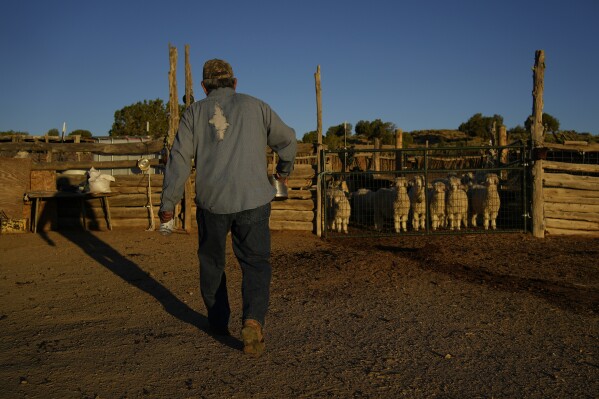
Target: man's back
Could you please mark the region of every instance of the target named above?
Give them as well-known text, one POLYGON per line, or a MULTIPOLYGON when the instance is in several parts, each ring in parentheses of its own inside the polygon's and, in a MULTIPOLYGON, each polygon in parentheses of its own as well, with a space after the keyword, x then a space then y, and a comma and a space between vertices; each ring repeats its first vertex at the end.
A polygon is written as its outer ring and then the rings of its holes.
MULTIPOLYGON (((182 117, 177 137, 170 157, 181 157, 181 162, 173 162, 172 167, 188 168, 190 166, 182 161, 190 157, 195 157, 196 175, 196 202, 199 207, 218 214, 233 213, 258 207, 272 201, 275 191, 268 181, 265 152, 267 145, 277 151, 281 159, 294 160, 296 148, 295 132, 281 121, 277 114, 264 102, 248 95, 237 93, 231 88, 219 88, 210 92, 206 98, 193 104, 182 117)), ((178 174, 167 174, 165 189, 178 189, 181 182, 169 182, 169 176, 178 174)), ((290 164, 287 172, 291 172, 292 164, 290 164)))

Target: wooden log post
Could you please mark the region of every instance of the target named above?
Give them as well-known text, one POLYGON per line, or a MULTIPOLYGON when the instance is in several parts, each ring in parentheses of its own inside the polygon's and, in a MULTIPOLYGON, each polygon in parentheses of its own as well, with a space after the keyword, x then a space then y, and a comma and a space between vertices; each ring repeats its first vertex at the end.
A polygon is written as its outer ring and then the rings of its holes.
MULTIPOLYGON (((52 158, 53 158, 51 149, 46 152, 46 162, 52 162, 52 158)), ((49 136, 47 135, 45 135, 45 139, 44 141, 45 143, 49 143, 49 136)))
POLYGON ((395 132, 395 149, 397 150, 395 156, 395 169, 398 171, 403 170, 403 153, 400 151, 403 147, 403 134, 402 129, 397 128, 395 132))
MULTIPOLYGON (((166 145, 169 157, 179 123, 179 106, 177 90, 176 72, 178 55, 177 48, 173 46, 169 43, 169 62, 170 66, 169 73, 169 120, 168 133, 166 141, 166 145)), ((179 203, 175 207, 175 224, 177 224, 178 218, 181 211, 181 207, 179 203)))
POLYGON ((169 75, 169 122, 167 140, 167 147, 170 152, 179 123, 179 107, 177 89, 176 71, 177 65, 177 48, 169 44, 169 59, 170 67, 168 77, 169 75))
MULTIPOLYGON (((81 142, 81 136, 79 135, 74 135, 73 138, 73 142, 78 144, 79 143, 81 142)), ((81 152, 76 152, 76 157, 77 161, 80 161, 81 159, 81 152)))
POLYGON ((191 48, 186 43, 185 48, 185 107, 188 108, 193 102, 193 83, 191 70, 189 50, 191 48))
MULTIPOLYGON (((536 149, 543 147, 544 141, 544 129, 542 124, 545 58, 544 50, 537 50, 535 54, 535 64, 533 68, 533 98, 532 121, 531 133, 533 148, 533 154, 537 153, 536 149)), ((544 209, 543 184, 543 159, 533 159, 532 178, 532 228, 533 236, 539 238, 544 238, 545 232, 544 209)))
MULTIPOLYGON (((373 170, 376 171, 380 171, 380 152, 374 152, 373 155, 373 170)), ((374 139, 374 149, 377 150, 381 149, 381 143, 380 139, 377 137, 375 138, 374 139)))
MULTIPOLYGON (((191 174, 185 184, 183 200, 183 229, 188 233, 190 233, 192 228, 192 187, 191 174)), ((193 92, 193 84, 191 70, 189 51, 189 45, 185 45, 185 107, 187 108, 192 104, 193 92)))
MULTIPOLYGON (((507 145, 507 133, 506 126, 502 125, 499 128, 498 146, 502 147, 507 145)), ((498 164, 501 166, 505 166, 508 161, 508 153, 507 149, 501 148, 498 154, 498 164)), ((501 170, 500 175, 503 180, 507 179, 507 170, 501 170)))
POLYGON ((321 174, 323 171, 325 161, 322 157, 322 151, 323 147, 322 138, 322 110, 321 87, 321 80, 320 65, 318 65, 316 73, 314 74, 315 82, 316 97, 317 119, 317 143, 316 147, 317 157, 317 198, 316 221, 316 232, 318 237, 322 237, 322 226, 323 222, 322 217, 323 217, 322 210, 322 189, 321 174))

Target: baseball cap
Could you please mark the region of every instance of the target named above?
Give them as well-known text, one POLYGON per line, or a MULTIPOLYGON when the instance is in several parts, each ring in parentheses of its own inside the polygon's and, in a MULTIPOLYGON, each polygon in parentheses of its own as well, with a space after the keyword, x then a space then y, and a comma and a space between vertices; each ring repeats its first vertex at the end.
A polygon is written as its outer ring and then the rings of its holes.
POLYGON ((212 79, 219 79, 232 78, 234 77, 233 72, 231 65, 227 62, 223 60, 217 59, 212 59, 205 62, 203 69, 203 80, 212 79))

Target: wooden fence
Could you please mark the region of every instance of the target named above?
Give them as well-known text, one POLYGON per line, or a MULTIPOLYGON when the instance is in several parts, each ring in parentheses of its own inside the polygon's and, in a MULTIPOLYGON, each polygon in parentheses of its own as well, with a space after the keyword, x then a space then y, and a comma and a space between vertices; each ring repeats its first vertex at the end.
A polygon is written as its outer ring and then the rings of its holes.
MULTIPOLYGON (((144 174, 138 169, 136 160, 106 161, 93 161, 89 154, 116 155, 137 155, 140 159, 145 155, 161 152, 163 145, 162 139, 141 143, 68 143, 34 140, 15 142, 0 142, 0 153, 12 156, 19 152, 28 152, 31 158, 30 162, 20 162, 13 170, 18 171, 20 180, 26 177, 27 181, 10 193, 11 202, 21 202, 25 191, 72 191, 85 182, 85 176, 81 174, 63 173, 68 170, 88 170, 92 167, 101 170, 120 168, 131 168, 133 174, 116 176, 110 187, 116 193, 109 199, 112 224, 114 229, 125 228, 148 229, 152 223, 150 209, 153 213, 155 226, 159 224, 157 216, 164 174, 144 174), (76 160, 69 154, 85 154, 86 160, 76 160), (29 170, 24 171, 22 165, 26 165, 29 170), (39 156, 47 153, 53 157, 39 156), (57 158, 69 159, 60 162, 57 158), (55 154, 65 154, 61 158, 55 154)), ((289 199, 272 202, 271 229, 276 230, 299 230, 314 231, 316 156, 312 145, 299 144, 295 168, 289 179, 289 199)), ((55 198, 41 203, 40 211, 41 217, 37 227, 41 230, 67 228, 81 225, 81 201, 69 198, 55 198)), ((93 229, 107 229, 100 201, 96 199, 85 200, 86 227, 93 229)), ((195 220, 194 179, 191 175, 188 190, 188 208, 181 207, 180 220, 187 220, 188 226, 184 222, 179 225, 187 229, 197 228, 195 220), (183 215, 186 209, 189 215, 183 215)), ((31 202, 24 202, 22 217, 32 221, 31 202)), ((271 152, 265 151, 265 161, 269 170, 273 170, 273 157, 271 152)), ((158 159, 151 159, 150 164, 157 168, 161 167, 158 159)), ((15 162, 12 158, 4 157, 5 163, 15 162)), ((15 174, 5 178, 15 180, 15 174)))
POLYGON ((544 215, 545 231, 551 235, 586 235, 599 236, 599 164, 597 160, 599 156, 599 144, 583 145, 558 145, 545 143, 546 147, 552 151, 550 158, 559 160, 541 160, 543 173, 542 178, 543 185, 544 215), (583 154, 589 162, 585 163, 575 163, 583 154), (573 152, 576 156, 567 156, 573 152))
MULTIPOLYGON (((151 225, 150 202, 148 195, 148 181, 153 212, 156 226, 163 174, 142 175, 135 160, 111 161, 93 161, 89 154, 120 155, 137 155, 141 158, 145 154, 159 153, 163 146, 162 139, 143 143, 66 143, 47 140, 0 142, 1 161, 3 166, 0 175, 0 204, 16 211, 10 217, 32 220, 30 203, 22 202, 24 191, 72 189, 83 182, 85 177, 61 172, 70 169, 87 170, 92 167, 101 170, 117 168, 131 168, 134 174, 114 176, 117 180, 110 185, 116 194, 110 198, 112 224, 115 229, 125 228, 146 229, 151 225), (31 160, 13 160, 12 156, 20 152, 29 152, 31 160), (23 205, 22 210, 17 206, 20 200, 23 205), (74 153, 82 155, 73 158, 74 153)), ((580 164, 570 161, 551 159, 540 160, 543 186, 542 199, 535 199, 533 206, 542 209, 544 231, 553 235, 576 234, 599 235, 599 166, 596 161, 599 151, 598 144, 568 146, 545 143, 545 147, 554 152, 595 154, 594 162, 580 164)), ((289 180, 289 200, 272 202, 271 229, 276 230, 296 230, 315 231, 318 212, 317 206, 316 179, 318 172, 316 148, 310 144, 299 144, 295 168, 289 180)), ((81 204, 74 199, 56 199, 42 203, 40 229, 59 229, 81 224, 81 204)), ((389 156, 382 153, 358 159, 358 165, 363 164, 364 169, 393 170, 397 162, 390 151, 389 156)), ((106 229, 99 199, 90 199, 85 203, 88 228, 106 229)), ((193 201, 193 177, 189 191, 188 223, 195 229, 195 205, 193 201)), ((326 167, 340 168, 342 161, 339 156, 325 159, 326 167)), ((265 160, 268 170, 272 170, 275 160, 271 152, 265 151, 265 160)), ((459 162, 468 162, 470 168, 481 161, 474 155, 470 160, 460 158, 459 162)), ((151 166, 160 167, 159 159, 152 159, 151 166)), ((454 162, 455 160, 440 159, 439 162, 454 162)))

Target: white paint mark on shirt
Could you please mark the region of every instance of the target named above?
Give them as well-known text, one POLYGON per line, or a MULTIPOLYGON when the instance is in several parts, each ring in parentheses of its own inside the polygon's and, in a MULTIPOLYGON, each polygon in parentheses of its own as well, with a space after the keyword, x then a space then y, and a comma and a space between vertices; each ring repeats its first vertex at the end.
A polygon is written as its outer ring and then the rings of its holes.
POLYGON ((219 142, 223 140, 226 131, 229 125, 225 116, 219 104, 216 102, 214 114, 209 121, 210 124, 214 125, 217 133, 217 139, 219 142))

